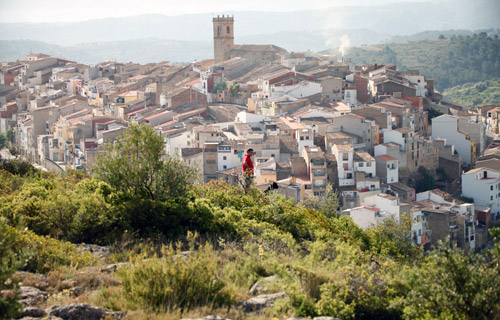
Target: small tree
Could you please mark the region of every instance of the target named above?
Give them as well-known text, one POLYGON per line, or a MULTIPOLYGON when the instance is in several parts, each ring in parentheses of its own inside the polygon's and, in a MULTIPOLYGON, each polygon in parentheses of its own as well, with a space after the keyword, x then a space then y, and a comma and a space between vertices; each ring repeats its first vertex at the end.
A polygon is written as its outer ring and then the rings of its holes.
POLYGON ((418 177, 419 177, 416 182, 416 187, 415 185, 416 192, 423 192, 429 190, 431 190, 435 188, 435 180, 434 176, 430 173, 428 171, 425 167, 421 166, 418 169, 418 177))
POLYGON ((214 81, 213 92, 216 93, 219 91, 222 91, 226 89, 227 89, 227 82, 226 78, 222 77, 219 77, 214 81))
POLYGON ((240 88, 240 84, 238 83, 233 83, 229 86, 229 90, 230 92, 232 97, 240 96, 241 95, 240 88))
POLYGON ((106 146, 106 153, 99 157, 93 171, 98 178, 132 198, 141 198, 155 200, 164 200, 185 195, 195 176, 195 170, 181 161, 165 154, 164 149, 164 143, 162 138, 151 126, 131 124, 131 126, 122 137, 106 146))
POLYGON ((314 209, 318 211, 329 218, 338 216, 339 202, 339 195, 337 191, 335 191, 331 185, 327 185, 324 197, 321 201, 316 197, 308 198, 302 201, 301 204, 306 207, 314 209))

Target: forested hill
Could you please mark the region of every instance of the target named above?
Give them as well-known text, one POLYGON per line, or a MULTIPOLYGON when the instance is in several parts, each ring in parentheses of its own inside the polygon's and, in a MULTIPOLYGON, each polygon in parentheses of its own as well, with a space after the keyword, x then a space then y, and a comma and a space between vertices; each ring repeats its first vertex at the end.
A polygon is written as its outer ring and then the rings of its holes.
POLYGON ((372 46, 365 48, 351 48, 347 51, 346 58, 351 60, 357 64, 369 64, 373 63, 386 64, 395 64, 399 70, 410 69, 418 69, 424 75, 435 80, 436 89, 443 91, 450 87, 497 78, 500 74, 500 40, 497 34, 490 36, 483 32, 469 36, 454 36, 442 39, 417 41, 403 43, 372 46))
POLYGON ((444 92, 444 95, 451 99, 451 100, 460 104, 465 105, 469 107, 476 105, 485 104, 496 104, 500 103, 500 78, 489 80, 476 83, 469 83, 459 86, 453 87, 444 92))

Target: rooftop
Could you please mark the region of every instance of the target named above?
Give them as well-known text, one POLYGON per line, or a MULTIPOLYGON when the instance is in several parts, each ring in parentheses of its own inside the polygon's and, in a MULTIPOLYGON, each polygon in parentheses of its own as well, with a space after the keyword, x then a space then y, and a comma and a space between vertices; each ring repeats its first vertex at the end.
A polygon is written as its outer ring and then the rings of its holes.
POLYGON ((375 161, 375 157, 374 159, 369 153, 365 152, 355 152, 354 155, 354 161, 359 161, 368 162, 375 161))
POLYGON ((385 161, 397 161, 397 159, 392 157, 388 155, 380 155, 375 158, 378 158, 385 161))
POLYGON ((350 144, 341 145, 335 144, 336 147, 339 152, 353 152, 354 150, 352 145, 350 144))

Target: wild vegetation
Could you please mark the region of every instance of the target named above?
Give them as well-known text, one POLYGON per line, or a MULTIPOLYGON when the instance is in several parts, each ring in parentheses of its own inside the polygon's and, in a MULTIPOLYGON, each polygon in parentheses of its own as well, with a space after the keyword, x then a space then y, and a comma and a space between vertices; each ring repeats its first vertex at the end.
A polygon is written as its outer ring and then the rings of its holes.
MULTIPOLYGON (((494 230, 495 247, 481 254, 467 253, 445 244, 424 255, 420 248, 412 246, 408 220, 401 223, 391 220, 367 230, 358 228, 349 217, 337 214, 338 201, 332 189, 324 201, 313 199, 300 204, 275 193, 266 194, 252 187, 247 194, 241 187, 216 180, 207 184, 193 184, 193 170, 176 160, 168 158, 156 144, 159 136, 150 128, 138 126, 131 128, 117 144, 108 146, 111 156, 99 160, 94 177, 72 171, 63 176, 45 173, 19 165, 3 165, 0 171, 0 291, 0 317, 14 316, 19 309, 14 289, 19 285, 12 275, 17 269, 47 274, 49 281, 44 287, 51 295, 44 305, 84 302, 127 313, 127 319, 175 319, 216 313, 234 319, 249 318, 260 319, 325 315, 348 319, 496 319, 500 312, 500 231, 494 230), (240 301, 250 298, 249 288, 264 277, 268 282, 259 288, 259 293, 285 292, 284 298, 276 300, 273 306, 258 313, 244 314, 240 301), (111 254, 104 258, 91 255, 75 245, 81 242, 110 245, 111 254), (77 296, 66 294, 65 284, 68 279, 86 287, 86 291, 77 296), (105 274, 101 271, 110 262, 120 266, 116 272, 105 274), (128 161, 130 173, 114 170, 122 161, 128 161), (174 175, 181 185, 172 190, 168 181, 174 175)), ((32 278, 22 278, 23 284, 40 285, 32 278)))
POLYGON ((500 81, 499 77, 494 79, 473 83, 467 83, 460 86, 456 86, 449 89, 444 92, 444 95, 453 101, 469 107, 484 104, 500 104, 500 81))
POLYGON ((419 70, 421 74, 435 80, 435 87, 442 91, 455 86, 478 82, 497 78, 500 73, 500 40, 497 34, 491 37, 484 32, 468 36, 459 35, 441 39, 433 40, 412 41, 405 43, 395 43, 375 46, 381 50, 368 50, 361 48, 350 48, 346 57, 357 64, 366 64, 376 62, 380 64, 391 64, 396 65, 398 70, 419 70))

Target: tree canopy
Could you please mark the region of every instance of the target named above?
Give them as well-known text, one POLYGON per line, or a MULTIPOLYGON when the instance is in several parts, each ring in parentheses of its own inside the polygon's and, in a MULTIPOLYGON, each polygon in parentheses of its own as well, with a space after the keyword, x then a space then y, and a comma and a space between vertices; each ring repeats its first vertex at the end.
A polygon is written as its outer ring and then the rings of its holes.
POLYGON ((163 138, 149 126, 132 124, 124 135, 113 143, 109 143, 106 147, 106 152, 99 157, 93 171, 97 178, 108 183, 117 190, 132 198, 142 198, 154 200, 164 200, 185 195, 188 190, 195 176, 195 170, 178 159, 165 155, 163 138))
POLYGON ((397 43, 378 45, 379 50, 367 50, 360 48, 350 48, 347 54, 347 58, 358 64, 378 63, 396 65, 399 70, 418 70, 427 77, 435 80, 435 85, 438 90, 443 90, 454 86, 497 78, 500 73, 500 40, 498 35, 490 36, 484 32, 468 36, 453 36, 448 39, 413 41, 405 43, 397 43))

